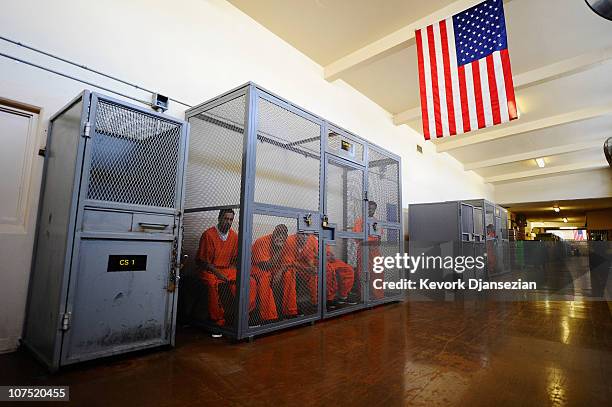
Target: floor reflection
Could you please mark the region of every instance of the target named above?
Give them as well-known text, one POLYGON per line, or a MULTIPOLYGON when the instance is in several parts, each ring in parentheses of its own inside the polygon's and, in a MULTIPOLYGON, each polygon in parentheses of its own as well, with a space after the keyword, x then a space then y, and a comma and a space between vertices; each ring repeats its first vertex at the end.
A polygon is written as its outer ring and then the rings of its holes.
POLYGON ((581 301, 566 302, 549 300, 537 302, 429 302, 393 304, 256 339, 253 343, 232 343, 226 340, 214 340, 200 330, 188 329, 179 331, 176 350, 151 352, 76 366, 51 377, 27 355, 21 352, 0 356, 0 384, 62 384, 71 386, 71 400, 76 404, 92 406, 123 405, 137 406, 220 405, 445 405, 463 406, 520 405, 606 405, 612 397, 609 379, 612 373, 612 320, 608 303, 581 301))

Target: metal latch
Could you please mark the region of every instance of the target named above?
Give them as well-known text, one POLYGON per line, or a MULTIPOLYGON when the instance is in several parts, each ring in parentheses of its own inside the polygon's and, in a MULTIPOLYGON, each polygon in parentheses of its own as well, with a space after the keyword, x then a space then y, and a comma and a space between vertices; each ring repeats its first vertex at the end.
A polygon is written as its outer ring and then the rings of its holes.
POLYGON ((91 124, 88 120, 88 122, 86 122, 84 128, 83 137, 89 138, 90 136, 90 132, 91 124))
POLYGON ((64 313, 62 318, 61 329, 62 331, 66 331, 70 328, 71 318, 71 312, 66 312, 68 313, 64 313))
POLYGON ((311 213, 304 215, 304 221, 307 226, 311 226, 312 222, 312 215, 311 213))
POLYGON ((373 232, 374 231, 376 232, 378 227, 377 224, 377 222, 374 222, 372 225, 373 232))

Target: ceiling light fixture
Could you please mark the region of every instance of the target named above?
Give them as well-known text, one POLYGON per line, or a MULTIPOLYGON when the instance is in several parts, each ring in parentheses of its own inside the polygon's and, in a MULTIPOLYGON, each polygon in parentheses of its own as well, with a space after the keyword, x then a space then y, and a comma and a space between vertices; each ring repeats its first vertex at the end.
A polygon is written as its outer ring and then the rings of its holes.
POLYGON ((543 158, 538 158, 535 160, 539 168, 544 168, 545 166, 545 162, 543 158))
POLYGON ((554 205, 553 208, 554 212, 559 213, 560 211, 560 207, 558 205, 554 205))
POLYGON ((568 219, 565 217, 562 219, 564 223, 568 223, 568 219))

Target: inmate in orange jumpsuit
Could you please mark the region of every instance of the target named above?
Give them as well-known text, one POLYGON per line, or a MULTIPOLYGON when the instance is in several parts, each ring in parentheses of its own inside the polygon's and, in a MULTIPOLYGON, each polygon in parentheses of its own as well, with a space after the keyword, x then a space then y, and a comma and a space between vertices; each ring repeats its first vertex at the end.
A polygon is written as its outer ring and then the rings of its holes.
POLYGON ((326 265, 327 287, 327 300, 332 300, 336 299, 336 293, 341 298, 346 298, 353 287, 355 276, 355 270, 348 264, 336 258, 333 253, 329 245, 326 245, 326 254, 327 260, 326 265))
MULTIPOLYGON (((287 272, 290 273, 291 278, 295 278, 296 273, 305 282, 309 293, 311 303, 314 305, 318 304, 318 239, 313 235, 303 235, 301 246, 298 241, 298 235, 296 234, 288 237, 285 247, 283 261, 288 267, 287 272)), ((326 275, 326 287, 327 301, 335 300, 338 293, 341 298, 346 298, 352 287, 354 282, 354 271, 352 267, 346 263, 334 257, 330 247, 327 244, 326 249, 327 256, 326 275)))
POLYGON ((312 304, 318 304, 317 276, 318 270, 318 239, 313 235, 301 234, 303 235, 293 234, 287 238, 283 252, 283 256, 282 263, 287 266, 286 272, 289 285, 294 288, 288 294, 287 298, 291 306, 297 309, 296 282, 296 274, 306 283, 312 304), (303 242, 297 242, 301 238, 303 242))
POLYGON ((272 281, 280 281, 282 288, 282 313, 286 316, 292 316, 297 315, 297 309, 295 287, 295 276, 285 272, 287 267, 280 262, 271 269, 265 270, 258 267, 257 263, 270 261, 273 257, 272 246, 272 233, 259 238, 254 242, 252 249, 252 265, 251 272, 257 281, 258 285, 259 301, 259 309, 260 315, 263 320, 273 320, 279 318, 272 288, 272 281))
MULTIPOLYGON (((382 256, 380 249, 380 237, 371 235, 368 235, 368 270, 371 275, 370 281, 371 285, 370 288, 371 298, 376 299, 380 299, 384 298, 384 290, 381 288, 375 288, 373 282, 376 279, 382 279, 385 274, 373 274, 373 267, 374 257, 382 256)), ((362 251, 361 247, 358 247, 357 254, 357 266, 356 287, 358 292, 361 292, 361 284, 362 262, 362 251)), ((355 220, 355 224, 353 230, 356 232, 363 232, 364 224, 363 217, 360 217, 355 220)), ((382 229, 379 230, 382 234, 382 229)))
MULTIPOLYGON (((205 231, 200 238, 198 254, 198 259, 212 265, 224 276, 228 279, 229 287, 233 295, 236 296, 236 277, 237 271, 234 266, 238 253, 238 236, 231 228, 228 232, 227 240, 223 241, 219 235, 217 228, 213 226, 205 231)), ((202 269, 199 273, 200 278, 208 289, 208 301, 209 317, 216 325, 221 326, 225 325, 225 313, 219 295, 219 285, 225 283, 213 273, 207 270, 202 269)), ((253 310, 255 306, 257 287, 255 280, 251 278, 250 285, 249 311, 253 310)))

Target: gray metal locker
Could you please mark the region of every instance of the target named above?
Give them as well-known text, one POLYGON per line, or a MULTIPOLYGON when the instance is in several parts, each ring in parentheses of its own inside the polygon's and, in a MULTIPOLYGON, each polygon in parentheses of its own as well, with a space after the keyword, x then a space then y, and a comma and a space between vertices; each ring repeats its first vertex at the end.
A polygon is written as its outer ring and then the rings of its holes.
POLYGON ((141 349, 174 343, 176 288, 180 248, 188 124, 182 121, 99 94, 85 91, 51 118, 45 157, 45 166, 23 344, 52 370, 68 364, 141 349))
POLYGON ((401 184, 400 158, 252 83, 248 83, 187 111, 186 117, 190 124, 190 149, 187 176, 184 247, 187 258, 184 265, 184 277, 204 286, 197 305, 187 305, 186 309, 198 308, 203 316, 201 322, 212 330, 239 339, 346 313, 381 303, 403 299, 403 292, 372 287, 373 280, 395 281, 404 276, 400 270, 387 270, 383 276, 373 276, 369 267, 373 255, 402 253, 401 184), (211 276, 213 258, 203 262, 200 255, 206 242, 222 230, 227 234, 238 237, 237 247, 232 248, 236 261, 213 264, 215 271, 224 270, 223 279, 211 276), (232 224, 228 232, 222 222, 232 224))
MULTIPOLYGON (((409 205, 409 218, 410 252, 412 256, 424 253, 432 255, 471 256, 487 256, 486 269, 475 269, 468 273, 464 273, 460 278, 486 278, 509 270, 509 248, 507 228, 507 211, 500 206, 483 199, 475 200, 453 201, 409 205)), ((434 269, 433 278, 443 279, 443 271, 434 269)))

